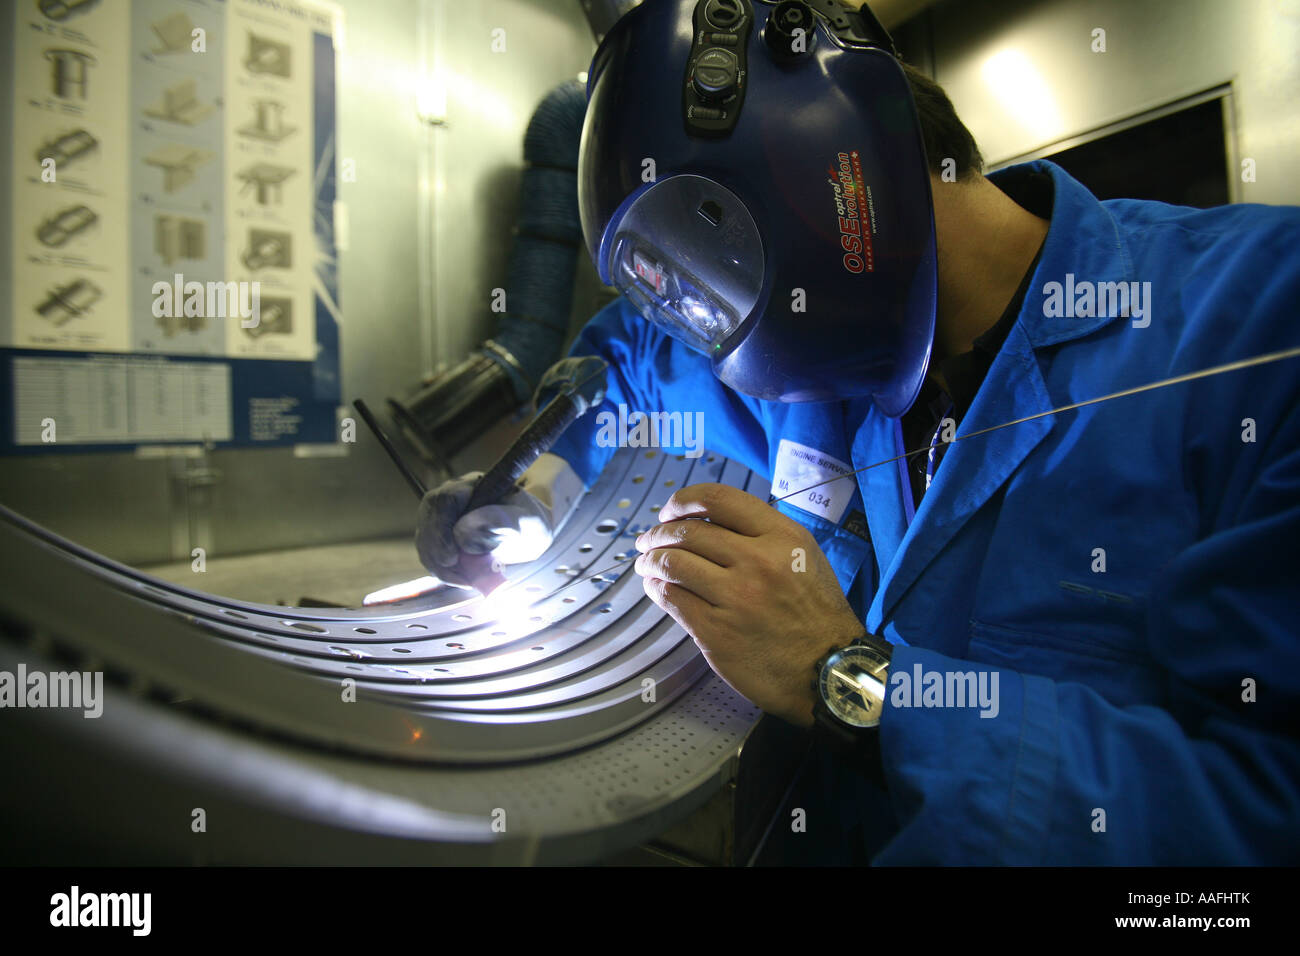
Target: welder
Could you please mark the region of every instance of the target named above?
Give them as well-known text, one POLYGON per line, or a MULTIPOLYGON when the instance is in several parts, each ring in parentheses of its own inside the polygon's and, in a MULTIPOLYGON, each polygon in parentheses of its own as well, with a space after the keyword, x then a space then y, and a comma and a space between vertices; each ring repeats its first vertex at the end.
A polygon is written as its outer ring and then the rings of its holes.
MULTIPOLYGON (((606 35, 590 68, 579 186, 584 232, 600 276, 623 294, 584 328, 571 353, 609 362, 605 408, 702 413, 706 447, 771 477, 775 503, 708 482, 678 489, 636 545, 645 592, 692 636, 717 674, 767 712, 811 731, 816 753, 794 792, 804 832, 776 823, 769 858, 779 862, 1014 864, 1222 864, 1300 861, 1300 659, 1294 583, 1300 550, 1300 378, 1294 361, 1262 365, 1045 415, 1098 396, 1300 344, 1300 209, 1244 205, 1202 210, 1134 200, 1100 201, 1057 165, 1042 160, 984 175, 979 150, 939 86, 901 63, 880 23, 859 3, 735 0, 647 0, 606 35)), ((462 515, 473 475, 432 490, 422 504, 416 542, 430 571, 451 574, 462 550, 527 561, 543 552, 571 505, 611 458, 590 414, 572 426, 502 502, 462 515)))

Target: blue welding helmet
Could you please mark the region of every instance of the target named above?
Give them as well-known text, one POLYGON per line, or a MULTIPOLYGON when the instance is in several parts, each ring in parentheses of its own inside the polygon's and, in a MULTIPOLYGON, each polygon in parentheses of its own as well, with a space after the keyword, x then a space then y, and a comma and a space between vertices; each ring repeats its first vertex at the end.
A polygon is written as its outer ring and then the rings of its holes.
POLYGON ((911 406, 924 379, 934 328, 937 268, 927 159, 911 91, 888 36, 869 10, 851 11, 833 0, 648 0, 621 18, 600 44, 589 71, 587 111, 579 161, 579 201, 584 234, 601 279, 619 290, 650 321, 711 358, 715 375, 732 389, 761 399, 800 403, 868 396, 885 415, 899 416, 911 406))

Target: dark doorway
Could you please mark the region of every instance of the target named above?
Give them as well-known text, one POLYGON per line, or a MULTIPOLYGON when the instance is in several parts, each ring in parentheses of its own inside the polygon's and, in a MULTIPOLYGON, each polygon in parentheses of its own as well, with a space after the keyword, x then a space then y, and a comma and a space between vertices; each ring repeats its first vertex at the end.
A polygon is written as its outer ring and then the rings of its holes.
POLYGON ((1206 101, 1054 153, 1044 154, 1089 188, 1100 199, 1125 198, 1145 199, 1204 208, 1226 204, 1230 201, 1223 96, 1206 101))

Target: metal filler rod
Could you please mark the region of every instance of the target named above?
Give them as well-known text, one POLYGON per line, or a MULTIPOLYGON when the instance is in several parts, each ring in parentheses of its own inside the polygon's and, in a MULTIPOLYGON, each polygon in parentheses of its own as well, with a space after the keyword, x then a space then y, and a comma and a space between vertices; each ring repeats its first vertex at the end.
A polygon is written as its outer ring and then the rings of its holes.
MULTIPOLYGON (((937 444, 951 444, 1037 419, 1120 398, 1234 371, 1300 357, 1300 347, 1263 354, 1167 378, 1082 401, 1065 405, 1018 419, 990 426, 937 444)), ((768 504, 772 505, 828 483, 845 479, 871 469, 929 452, 931 447, 927 445, 868 465, 850 472, 821 481, 778 498, 770 498, 768 504)), ((597 578, 624 565, 609 566, 593 574, 574 579, 561 586, 559 590, 597 578)))

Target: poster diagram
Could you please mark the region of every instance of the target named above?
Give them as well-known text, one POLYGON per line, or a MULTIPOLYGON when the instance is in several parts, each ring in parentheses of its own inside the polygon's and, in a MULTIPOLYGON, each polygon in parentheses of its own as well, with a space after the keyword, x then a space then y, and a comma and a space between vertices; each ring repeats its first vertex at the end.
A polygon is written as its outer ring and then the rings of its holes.
POLYGON ((0 39, 12 51, 7 196, 13 224, 3 256, 6 299, 0 321, 0 387, 8 392, 13 416, 0 436, 10 451, 39 444, 39 432, 21 414, 35 414, 32 395, 76 418, 78 444, 203 440, 236 444, 332 440, 338 399, 337 292, 332 229, 336 7, 310 0, 103 0, 79 3, 18 0, 0 39), (174 410, 175 424, 159 425, 160 408, 174 410))

